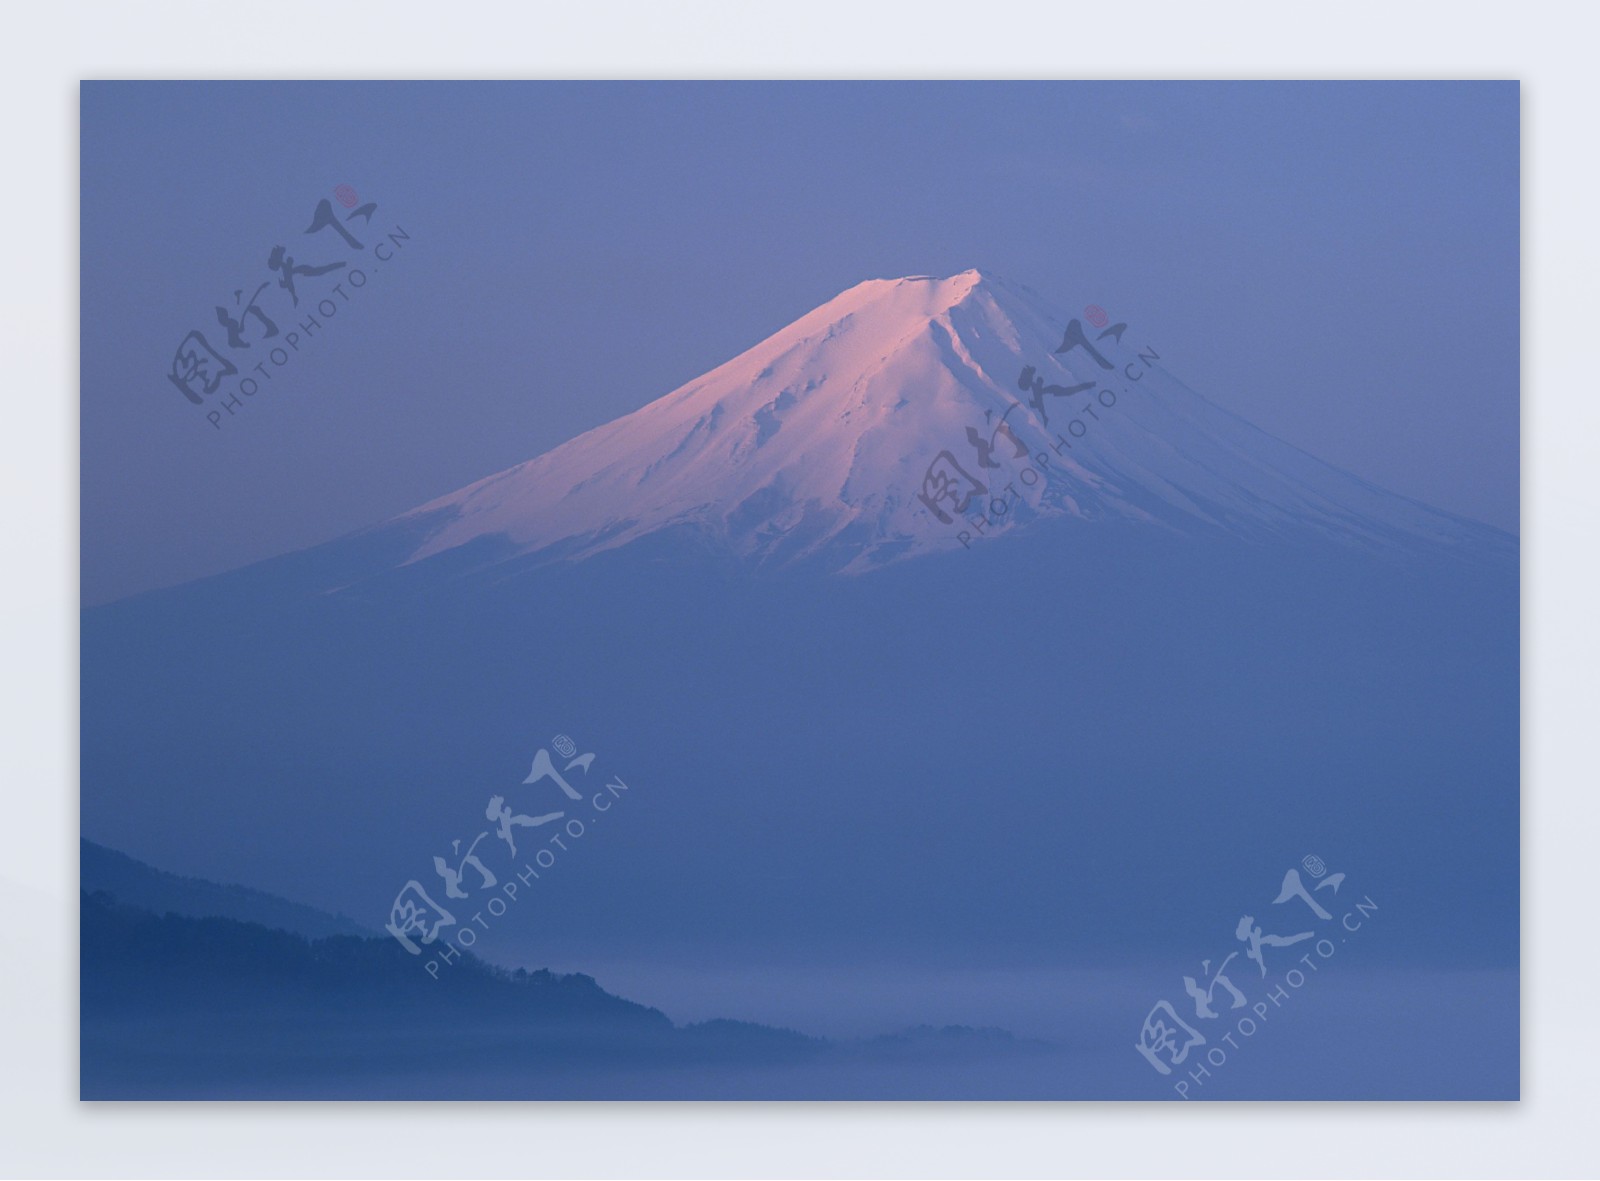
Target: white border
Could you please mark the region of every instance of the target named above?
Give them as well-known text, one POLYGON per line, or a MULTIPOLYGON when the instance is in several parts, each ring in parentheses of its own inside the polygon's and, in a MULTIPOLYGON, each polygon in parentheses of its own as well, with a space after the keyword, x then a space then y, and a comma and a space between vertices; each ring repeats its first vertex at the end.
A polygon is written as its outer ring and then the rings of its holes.
POLYGON ((1594 211, 1595 9, 1568 4, 1346 2, 1309 9, 1280 3, 871 3, 816 0, 769 9, 747 4, 306 3, 263 5, 54 3, 8 9, 3 87, 7 277, 0 290, 7 378, 3 608, 4 850, 0 865, 11 954, 0 973, 1 1170, 31 1176, 968 1176, 1205 1177, 1312 1176, 1592 1176, 1600 1160, 1591 1138, 1597 1061, 1594 834, 1599 829, 1592 767, 1597 658, 1593 566, 1600 493, 1592 458, 1599 408, 1585 352, 1596 331, 1594 211), (75 1100, 77 79, 87 77, 1441 77, 1518 78, 1524 82, 1525 314, 1525 1101, 1516 1105, 624 1105, 81 1105, 75 1100))

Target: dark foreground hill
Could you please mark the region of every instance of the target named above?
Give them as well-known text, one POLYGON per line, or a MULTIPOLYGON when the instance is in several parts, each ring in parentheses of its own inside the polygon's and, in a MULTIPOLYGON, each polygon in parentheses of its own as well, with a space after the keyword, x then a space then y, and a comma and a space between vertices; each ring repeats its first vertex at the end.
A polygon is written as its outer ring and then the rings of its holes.
POLYGON ((91 894, 103 891, 122 903, 160 915, 168 913, 192 917, 223 917, 293 932, 311 938, 338 935, 370 936, 378 933, 341 914, 333 914, 243 886, 224 884, 163 872, 115 850, 85 839, 80 840, 80 883, 83 890, 91 894))
POLYGON ((465 955, 442 980, 434 981, 391 939, 341 935, 315 939, 226 918, 151 914, 99 893, 81 895, 81 1094, 84 1099, 766 1097, 776 1088, 794 1098, 820 1094, 821 1080, 879 1062, 895 1067, 1036 1055, 1044 1048, 996 1031, 918 1028, 862 1042, 839 1043, 751 1023, 717 1020, 679 1028, 662 1012, 609 994, 587 975, 503 970, 465 955), (784 1075, 798 1067, 799 1082, 784 1075))

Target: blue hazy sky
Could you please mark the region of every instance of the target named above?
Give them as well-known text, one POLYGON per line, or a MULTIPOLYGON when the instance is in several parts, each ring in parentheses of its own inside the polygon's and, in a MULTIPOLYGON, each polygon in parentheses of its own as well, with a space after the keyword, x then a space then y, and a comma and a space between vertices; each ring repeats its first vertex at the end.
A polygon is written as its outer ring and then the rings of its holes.
MULTIPOLYGON (((1191 387, 1300 447, 1386 487, 1515 532, 1518 518, 1519 338, 1519 95, 1517 83, 89 83, 82 89, 82 574, 88 604, 237 566, 368 525, 538 453, 672 390, 864 278, 986 269, 1039 290, 1068 316, 1093 300, 1129 322, 1191 387), (374 228, 402 227, 411 240, 220 433, 166 379, 176 345, 194 327, 221 344, 213 308, 269 279, 267 253, 282 243, 303 263, 353 257, 330 233, 302 236, 317 202, 343 183, 377 205, 374 228)), ((303 280, 303 304, 327 294, 328 278, 303 280)))

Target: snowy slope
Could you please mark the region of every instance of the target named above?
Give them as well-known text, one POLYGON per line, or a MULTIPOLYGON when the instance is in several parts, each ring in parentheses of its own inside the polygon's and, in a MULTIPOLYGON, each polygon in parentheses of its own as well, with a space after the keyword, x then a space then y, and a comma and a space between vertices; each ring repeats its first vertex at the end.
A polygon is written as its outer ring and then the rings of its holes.
POLYGON ((970 270, 948 278, 912 277, 862 282, 692 383, 524 463, 414 510, 394 523, 437 523, 409 559, 414 562, 490 535, 511 546, 512 556, 541 553, 577 560, 668 528, 689 527, 727 550, 764 564, 816 558, 834 569, 859 571, 899 557, 952 549, 1017 529, 1048 515, 1181 529, 1218 529, 1248 537, 1313 534, 1369 542, 1457 542, 1494 533, 1363 482, 1267 435, 1202 398, 1164 371, 1133 331, 1102 338, 1097 327, 1080 325, 1099 358, 1078 346, 1058 355, 1070 317, 985 272, 970 270), (924 479, 943 451, 959 465, 946 498, 924 479), (1043 386, 1083 392, 1041 397, 1036 407, 1018 383, 1030 365, 1043 386), (977 531, 970 523, 998 493, 1004 502, 977 531), (994 449, 983 467, 968 431, 994 449))

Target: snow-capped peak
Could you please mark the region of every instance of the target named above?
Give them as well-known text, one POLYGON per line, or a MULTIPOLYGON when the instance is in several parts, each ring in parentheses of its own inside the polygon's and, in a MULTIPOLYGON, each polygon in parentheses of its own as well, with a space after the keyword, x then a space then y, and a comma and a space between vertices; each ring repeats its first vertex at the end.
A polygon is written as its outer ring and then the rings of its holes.
POLYGON ((969 546, 1047 515, 1191 528, 1213 527, 1254 536, 1305 530, 1369 540, 1399 535, 1451 542, 1472 528, 1325 465, 1212 405, 1166 373, 1159 353, 1115 324, 1087 324, 980 270, 949 276, 868 280, 850 288, 723 365, 642 407, 537 457, 407 513, 437 522, 412 562, 489 535, 503 538, 517 555, 549 550, 576 560, 667 528, 688 527, 735 553, 769 563, 818 558, 835 569, 858 571, 902 556, 969 546))

